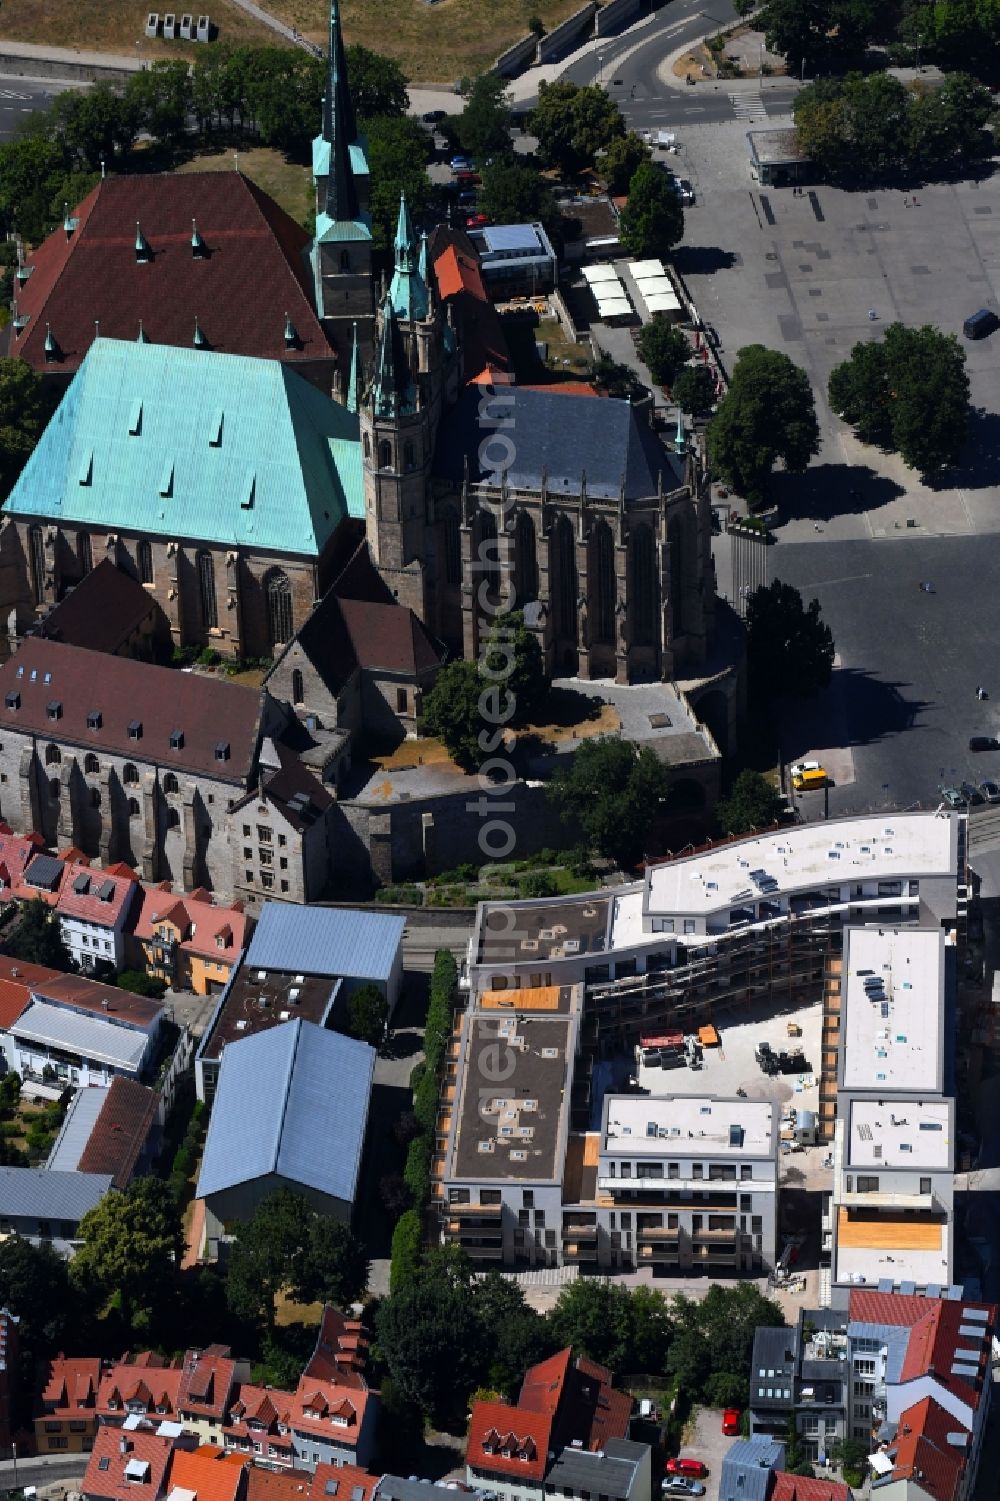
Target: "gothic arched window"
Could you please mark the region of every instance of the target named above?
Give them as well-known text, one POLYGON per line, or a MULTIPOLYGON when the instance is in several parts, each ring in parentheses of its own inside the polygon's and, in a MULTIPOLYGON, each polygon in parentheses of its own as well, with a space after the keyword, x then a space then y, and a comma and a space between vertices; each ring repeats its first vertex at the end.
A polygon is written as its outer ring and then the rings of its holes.
POLYGON ((288 642, 293 634, 291 586, 287 576, 282 570, 274 570, 268 574, 265 583, 269 636, 270 644, 273 649, 288 642))
POLYGON ((152 548, 148 540, 143 539, 139 541, 137 548, 137 560, 139 579, 142 584, 152 584, 154 580, 152 548))
POLYGON ((76 541, 77 557, 81 575, 87 575, 93 568, 92 545, 90 535, 85 532, 79 532, 76 541))
POLYGON ((304 681, 302 671, 296 668, 292 674, 292 696, 294 704, 300 704, 304 702, 304 681))
POLYGON ((33 596, 36 603, 42 603, 44 595, 46 571, 42 530, 39 526, 34 526, 29 529, 28 538, 31 579, 33 596))
POLYGON ((45 755, 45 765, 57 765, 61 763, 61 753, 58 747, 52 743, 46 746, 45 755))
POLYGON ((197 553, 197 570, 201 609, 203 624, 206 630, 218 627, 218 615, 215 582, 214 560, 210 552, 204 550, 197 553))
POLYGON ((630 597, 632 630, 632 638, 635 644, 644 646, 654 644, 657 638, 656 621, 658 606, 658 591, 654 540, 650 526, 637 526, 632 536, 630 597))

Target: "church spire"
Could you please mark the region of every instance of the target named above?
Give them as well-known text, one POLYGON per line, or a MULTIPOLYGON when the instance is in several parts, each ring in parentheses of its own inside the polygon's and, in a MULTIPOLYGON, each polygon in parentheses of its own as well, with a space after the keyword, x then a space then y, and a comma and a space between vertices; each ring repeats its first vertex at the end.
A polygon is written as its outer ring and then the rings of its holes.
POLYGON ((423 319, 427 317, 429 300, 426 282, 419 268, 415 234, 404 193, 401 193, 397 229, 394 242, 395 268, 389 291, 389 297, 396 316, 406 321, 423 319))
POLYGON ((416 409, 416 394, 408 361, 391 299, 387 295, 382 308, 382 323, 376 359, 376 368, 373 395, 375 417, 392 418, 413 413, 416 409))
POLYGON ((330 0, 329 39, 326 87, 324 96, 322 137, 330 147, 329 170, 327 178, 325 212, 332 221, 355 220, 359 214, 359 204, 350 159, 350 147, 358 138, 357 125, 349 87, 339 13, 339 0, 330 0))

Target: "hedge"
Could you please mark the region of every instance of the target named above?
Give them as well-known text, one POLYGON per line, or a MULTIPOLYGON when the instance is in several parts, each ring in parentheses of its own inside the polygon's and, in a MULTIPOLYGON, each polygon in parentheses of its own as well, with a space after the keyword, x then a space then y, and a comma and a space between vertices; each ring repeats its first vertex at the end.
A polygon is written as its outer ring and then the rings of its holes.
POLYGON ((414 1205, 425 1206, 430 1196, 430 1175, 432 1151, 432 1137, 426 1132, 412 1139, 409 1146, 403 1175, 404 1181, 411 1194, 414 1205))
POLYGON ((407 1283, 413 1280, 418 1273, 422 1257, 422 1226, 420 1212, 416 1209, 409 1209, 402 1214, 394 1229, 391 1246, 390 1283, 390 1293, 395 1293, 407 1283))

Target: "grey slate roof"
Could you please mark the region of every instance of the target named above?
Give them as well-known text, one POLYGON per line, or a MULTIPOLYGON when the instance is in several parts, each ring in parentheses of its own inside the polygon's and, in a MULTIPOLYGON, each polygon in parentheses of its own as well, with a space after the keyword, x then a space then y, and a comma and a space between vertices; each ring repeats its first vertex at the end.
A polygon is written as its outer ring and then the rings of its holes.
POLYGON ((76 1169, 87 1145, 99 1114, 108 1096, 110 1086, 92 1085, 78 1089, 71 1103, 65 1118, 48 1157, 46 1165, 49 1170, 72 1171, 76 1169))
POLYGON ((42 1219, 78 1222, 86 1212, 99 1202, 111 1186, 112 1175, 57 1171, 40 1168, 0 1167, 0 1219, 42 1219))
POLYGON ((551 496, 579 494, 581 475, 585 470, 587 493, 595 498, 618 499, 624 478, 626 501, 655 496, 661 471, 666 492, 683 483, 682 463, 663 448, 643 417, 638 416, 628 401, 581 395, 555 394, 547 390, 518 387, 497 389, 485 418, 480 412, 481 387, 470 387, 442 420, 435 452, 435 475, 460 486, 467 458, 470 482, 491 479, 490 463, 507 464, 506 476, 509 486, 538 491, 544 474, 551 496), (497 442, 490 446, 490 428, 496 428, 497 442))
POLYGON ((780 1441, 759 1437, 734 1441, 724 1456, 720 1476, 719 1501, 766 1501, 771 1479, 771 1472, 783 1468, 785 1457, 785 1446, 780 1441))
POLYGON ((456 1493, 443 1484, 434 1483, 386 1474, 379 1481, 376 1493, 377 1501, 457 1501, 456 1493))
POLYGON ((11 1029, 12 1035, 19 1041, 37 1042, 126 1070, 137 1071, 149 1044, 148 1032, 51 1004, 43 1000, 34 998, 11 1029))
POLYGON ((405 919, 394 914, 302 906, 278 902, 265 902, 246 957, 247 967, 284 972, 383 981, 389 979, 405 926, 405 919))
POLYGON ((612 1501, 627 1501, 636 1482, 639 1466, 648 1454, 648 1446, 628 1440, 608 1439, 602 1452, 594 1452, 568 1446, 560 1451, 545 1476, 546 1490, 551 1485, 568 1493, 586 1492, 607 1497, 612 1501))
POLYGON ((229 1043, 224 1049, 197 1191, 199 1199, 272 1174, 343 1201, 353 1203, 364 1144, 376 1052, 364 1043, 297 1018, 261 1033, 229 1043))

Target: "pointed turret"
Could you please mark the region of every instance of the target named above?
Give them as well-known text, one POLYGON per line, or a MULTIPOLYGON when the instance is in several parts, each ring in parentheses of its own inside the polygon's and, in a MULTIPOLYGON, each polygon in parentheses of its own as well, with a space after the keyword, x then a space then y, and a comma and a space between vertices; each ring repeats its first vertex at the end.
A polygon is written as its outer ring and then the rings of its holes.
POLYGON ((675 451, 679 454, 683 454, 686 449, 686 436, 682 409, 678 406, 676 430, 674 442, 675 444, 675 451))
POLYGON ((138 333, 136 342, 142 344, 148 344, 150 341, 144 330, 142 318, 140 319, 138 333))
POLYGON ((407 357, 391 300, 387 296, 382 309, 382 322, 376 360, 376 368, 372 399, 376 417, 392 418, 413 413, 416 409, 416 394, 407 357))
POLYGON ((356 321, 353 325, 353 337, 349 379, 346 403, 348 411, 354 414, 358 413, 358 403, 360 379, 360 363, 358 333, 356 321))
POLYGON ((322 140, 329 146, 329 164, 326 176, 326 190, 323 208, 330 219, 336 222, 358 219, 360 211, 357 190, 353 175, 350 148, 358 136, 357 125, 350 93, 339 14, 339 0, 331 0, 330 8, 327 77, 324 98, 322 140))
POLYGON ((204 349, 208 349, 208 341, 202 329, 197 314, 195 320, 193 339, 193 344, 195 348, 204 349))
POLYGON ((44 355, 46 363, 56 362, 61 359, 61 351, 57 341, 52 333, 50 324, 46 323, 46 335, 44 343, 44 355))
POLYGON ((284 342, 287 349, 297 349, 302 345, 296 328, 289 315, 286 311, 284 330, 284 342))
POLYGON ((140 263, 149 262, 152 258, 152 253, 149 245, 141 229, 140 223, 137 219, 136 224, 135 251, 136 261, 140 263))
POLYGON ((192 227, 191 242, 192 256, 197 259, 203 258, 207 258, 207 247, 197 228, 196 220, 192 218, 192 227))
POLYGON ((412 223, 404 194, 401 194, 397 229, 394 242, 395 268, 389 291, 389 295, 396 317, 405 320, 421 320, 427 316, 429 301, 426 282, 418 266, 418 256, 412 223))

